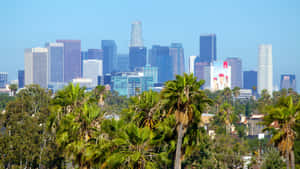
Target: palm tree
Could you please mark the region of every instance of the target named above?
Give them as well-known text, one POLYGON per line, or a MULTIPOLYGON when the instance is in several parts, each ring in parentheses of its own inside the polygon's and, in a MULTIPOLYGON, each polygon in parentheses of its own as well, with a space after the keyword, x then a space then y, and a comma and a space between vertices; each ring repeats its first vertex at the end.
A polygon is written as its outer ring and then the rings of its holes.
POLYGON ((104 86, 98 85, 100 86, 97 86, 94 90, 97 101, 98 102, 98 106, 103 107, 105 103, 104 102, 105 97, 104 99, 105 86, 104 86))
POLYGON ((234 118, 235 118, 233 113, 232 106, 230 104, 226 103, 224 103, 223 105, 222 103, 219 114, 221 116, 221 120, 225 123, 226 127, 226 134, 230 134, 231 128, 234 118))
POLYGON ((225 99, 226 102, 230 103, 232 94, 232 92, 230 88, 226 87, 223 91, 223 92, 225 99))
POLYGON ((11 91, 12 96, 15 96, 16 92, 18 88, 19 87, 15 84, 11 84, 10 83, 9 88, 11 91))
POLYGON ((300 103, 299 101, 297 105, 294 105, 292 97, 290 96, 285 97, 283 96, 276 105, 270 107, 268 113, 264 118, 264 125, 267 126, 264 130, 271 131, 272 135, 271 142, 275 144, 284 155, 285 153, 286 159, 286 164, 287 168, 291 168, 294 169, 295 165, 293 147, 296 136, 295 126, 299 126, 300 118, 300 103))
POLYGON ((177 128, 177 140, 175 160, 174 169, 181 169, 181 154, 182 140, 190 123, 193 119, 195 115, 200 116, 204 108, 206 107, 207 103, 211 103, 211 101, 200 88, 204 84, 204 80, 197 81, 197 78, 193 76, 193 74, 189 75, 185 73, 183 76, 177 75, 175 80, 165 82, 165 87, 161 93, 162 95, 163 103, 167 109, 169 113, 174 113, 176 118, 177 128))
POLYGON ((234 96, 235 102, 237 98, 240 94, 240 88, 238 87, 234 87, 234 89, 232 91, 234 96))

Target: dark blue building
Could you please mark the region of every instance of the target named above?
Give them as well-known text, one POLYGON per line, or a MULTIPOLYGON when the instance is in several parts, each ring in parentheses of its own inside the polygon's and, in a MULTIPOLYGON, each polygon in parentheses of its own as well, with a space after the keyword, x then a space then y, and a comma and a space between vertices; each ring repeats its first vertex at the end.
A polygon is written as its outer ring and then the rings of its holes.
POLYGON ((103 50, 101 49, 88 49, 87 55, 87 59, 93 59, 102 60, 103 58, 103 50))
POLYGON ((18 73, 18 88, 24 88, 25 82, 24 84, 25 80, 25 77, 24 70, 19 70, 18 73))
POLYGON ((201 35, 200 38, 200 56, 205 62, 209 62, 216 61, 216 35, 214 34, 209 34, 207 35, 201 35))
POLYGON ((81 75, 83 75, 83 61, 87 59, 88 59, 88 51, 81 51, 81 75))
POLYGON ((253 87, 256 87, 257 89, 257 71, 244 71, 243 74, 243 88, 246 89, 252 89, 253 91, 253 87))
POLYGON ((124 72, 130 71, 129 70, 129 55, 127 54, 119 54, 117 58, 118 58, 117 61, 117 71, 124 72))
POLYGON ((149 52, 149 61, 151 66, 159 67, 158 68, 158 82, 162 83, 168 81, 168 80, 172 80, 174 75, 173 76, 172 62, 173 64, 172 56, 170 56, 169 47, 165 46, 153 45, 151 50, 149 52))
POLYGON ((111 73, 112 72, 116 71, 117 61, 117 48, 116 44, 114 40, 102 40, 103 59, 103 74, 111 73))
POLYGON ((147 51, 146 47, 130 47, 129 50, 129 69, 132 71, 134 71, 134 69, 140 67, 144 67, 146 65, 146 61, 147 51))

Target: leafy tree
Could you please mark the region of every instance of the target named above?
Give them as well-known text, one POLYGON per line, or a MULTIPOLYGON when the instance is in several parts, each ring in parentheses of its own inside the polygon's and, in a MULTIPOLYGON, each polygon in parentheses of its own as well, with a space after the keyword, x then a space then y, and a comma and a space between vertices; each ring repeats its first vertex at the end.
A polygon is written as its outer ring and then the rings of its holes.
POLYGON ((10 84, 9 87, 10 91, 11 89, 12 96, 15 96, 16 92, 18 88, 17 84, 10 84))
POLYGON ((165 87, 162 92, 163 104, 166 106, 168 113, 174 113, 176 118, 177 128, 177 143, 175 160, 174 169, 181 169, 181 151, 183 138, 189 125, 193 120, 193 118, 197 116, 201 116, 201 114, 207 104, 212 102, 207 97, 204 92, 199 89, 204 84, 203 80, 197 82, 197 78, 193 76, 193 74, 189 75, 184 73, 184 76, 177 75, 175 80, 170 81, 166 82, 165 87))

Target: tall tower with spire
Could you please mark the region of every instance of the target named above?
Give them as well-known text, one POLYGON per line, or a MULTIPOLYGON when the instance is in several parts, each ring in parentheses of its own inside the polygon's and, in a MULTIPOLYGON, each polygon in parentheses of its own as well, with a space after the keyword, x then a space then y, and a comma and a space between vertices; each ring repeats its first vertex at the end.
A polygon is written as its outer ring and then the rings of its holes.
POLYGON ((136 21, 132 23, 131 30, 131 38, 129 50, 129 67, 131 71, 135 71, 133 70, 139 67, 142 67, 146 65, 146 59, 147 51, 146 46, 145 48, 143 44, 142 33, 142 24, 140 21, 136 21))
POLYGON ((131 28, 131 40, 130 47, 143 47, 144 45, 143 46, 142 31, 142 23, 140 21, 136 21, 132 23, 131 28))

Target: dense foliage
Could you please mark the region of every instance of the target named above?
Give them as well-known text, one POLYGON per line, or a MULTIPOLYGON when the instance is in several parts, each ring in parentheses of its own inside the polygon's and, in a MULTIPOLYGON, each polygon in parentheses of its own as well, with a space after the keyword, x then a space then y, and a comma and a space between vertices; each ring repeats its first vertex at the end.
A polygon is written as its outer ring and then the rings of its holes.
POLYGON ((165 87, 162 92, 147 91, 130 98, 123 97, 114 92, 107 91, 104 86, 98 86, 93 90, 88 92, 83 88, 71 84, 54 94, 35 85, 28 86, 17 93, 15 97, 5 96, 0 95, 1 106, 6 109, 0 114, 0 168, 102 168, 117 168, 121 169, 132 168, 144 169, 153 168, 201 168, 206 169, 225 168, 235 169, 244 167, 243 156, 252 156, 251 168, 269 168, 275 165, 281 168, 284 160, 291 167, 295 167, 294 163, 299 164, 300 159, 299 132, 299 95, 290 89, 274 92, 272 97, 264 90, 260 98, 238 99, 240 88, 231 89, 227 88, 222 91, 212 92, 200 89, 204 81, 198 81, 191 75, 186 74, 183 76, 177 76, 175 80, 166 82, 165 87), (271 140, 267 137, 263 140, 247 137, 247 126, 241 122, 241 116, 247 117, 258 113, 263 113, 265 117, 263 122, 266 128, 272 134, 271 140), (201 116, 204 112, 215 115, 208 124, 203 124, 201 116))

